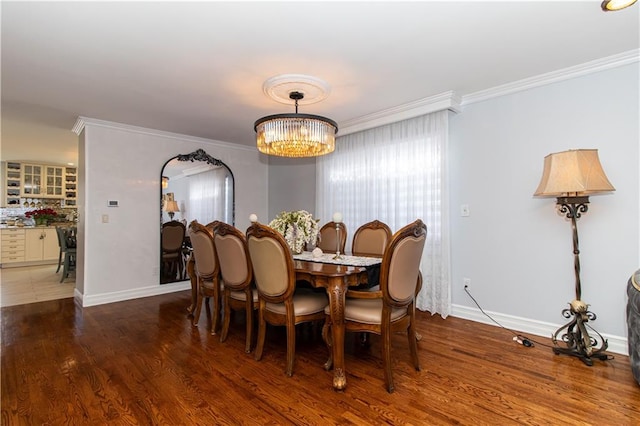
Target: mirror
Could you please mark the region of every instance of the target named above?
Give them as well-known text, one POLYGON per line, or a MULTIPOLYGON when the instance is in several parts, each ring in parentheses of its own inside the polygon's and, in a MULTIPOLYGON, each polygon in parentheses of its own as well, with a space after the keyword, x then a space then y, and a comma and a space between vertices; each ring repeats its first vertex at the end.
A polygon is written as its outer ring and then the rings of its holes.
POLYGON ((204 225, 217 219, 235 226, 235 189, 233 173, 225 163, 208 155, 202 148, 189 154, 180 154, 170 159, 164 164, 161 174, 161 245, 160 284, 189 280, 186 270, 186 257, 188 253, 189 241, 187 237, 182 235, 182 228, 179 223, 183 224, 186 232, 191 221, 196 220, 204 225))

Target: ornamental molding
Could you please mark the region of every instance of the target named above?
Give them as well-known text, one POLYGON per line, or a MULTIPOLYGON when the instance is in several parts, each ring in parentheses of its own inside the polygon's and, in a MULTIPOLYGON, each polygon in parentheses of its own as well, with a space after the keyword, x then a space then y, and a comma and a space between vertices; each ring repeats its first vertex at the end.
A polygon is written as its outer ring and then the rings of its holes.
POLYGON ((340 123, 340 131, 339 136, 343 136, 349 134, 393 123, 412 118, 443 110, 450 110, 457 113, 461 111, 460 105, 461 99, 459 95, 453 91, 449 91, 416 101, 370 114, 340 123))
POLYGON ((588 62, 578 65, 520 80, 462 96, 462 105, 464 106, 494 98, 546 85, 571 79, 594 73, 627 65, 640 61, 640 48, 588 62))
POLYGON ((255 147, 210 139, 158 130, 119 123, 81 116, 79 116, 75 124, 71 130, 79 136, 85 128, 91 126, 121 130, 129 132, 185 141, 200 143, 239 150, 255 152, 255 147))

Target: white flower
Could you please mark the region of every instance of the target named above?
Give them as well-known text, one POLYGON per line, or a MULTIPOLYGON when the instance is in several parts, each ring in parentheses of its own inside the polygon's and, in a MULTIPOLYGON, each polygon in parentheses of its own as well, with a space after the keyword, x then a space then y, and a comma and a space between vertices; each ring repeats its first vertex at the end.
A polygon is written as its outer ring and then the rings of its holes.
POLYGON ((318 235, 318 221, 313 218, 312 214, 303 210, 288 212, 280 212, 269 224, 270 227, 278 231, 284 237, 293 253, 301 253, 309 242, 316 242, 318 235))

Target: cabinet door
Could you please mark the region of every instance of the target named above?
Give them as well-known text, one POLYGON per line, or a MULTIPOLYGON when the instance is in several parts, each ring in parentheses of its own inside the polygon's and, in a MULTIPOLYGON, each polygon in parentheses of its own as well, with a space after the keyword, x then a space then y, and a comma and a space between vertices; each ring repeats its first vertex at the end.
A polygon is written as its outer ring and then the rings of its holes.
POLYGON ((43 260, 57 260, 59 255, 59 245, 55 228, 48 228, 43 231, 45 236, 43 240, 43 255, 42 253, 43 260))
POLYGON ((43 251, 44 229, 25 229, 25 261, 38 261, 43 259, 43 251))
POLYGON ((62 196, 63 188, 63 167, 49 166, 45 166, 46 179, 46 183, 45 187, 46 195, 51 196, 62 196))
POLYGON ((42 194, 42 166, 38 165, 24 164, 22 176, 23 182, 22 188, 24 196, 38 196, 42 194))

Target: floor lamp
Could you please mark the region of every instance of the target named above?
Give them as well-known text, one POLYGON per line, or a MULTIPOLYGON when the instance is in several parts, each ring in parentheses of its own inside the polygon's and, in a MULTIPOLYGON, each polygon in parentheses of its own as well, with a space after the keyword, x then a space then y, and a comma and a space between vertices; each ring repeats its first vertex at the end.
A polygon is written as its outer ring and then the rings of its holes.
POLYGON ((596 320, 596 315, 588 309, 589 305, 581 300, 581 289, 579 251, 577 221, 588 209, 589 195, 616 190, 607 179, 600 163, 597 150, 593 149, 579 149, 550 154, 545 157, 543 176, 534 196, 552 196, 557 198, 556 205, 558 211, 571 221, 573 236, 573 244, 575 283, 575 298, 561 314, 571 321, 558 329, 552 336, 554 353, 574 356, 579 358, 587 365, 592 366, 592 357, 607 361, 608 357, 604 352, 608 346, 608 342, 596 330, 589 326, 588 321, 596 320), (558 335, 565 345, 558 345, 558 335), (589 335, 589 329, 596 335, 589 335))
POLYGON ((173 198, 173 193, 169 193, 172 195, 167 194, 167 196, 165 200, 164 199, 163 209, 166 213, 167 212, 170 218, 170 221, 172 221, 175 213, 180 211, 177 203, 173 198))

